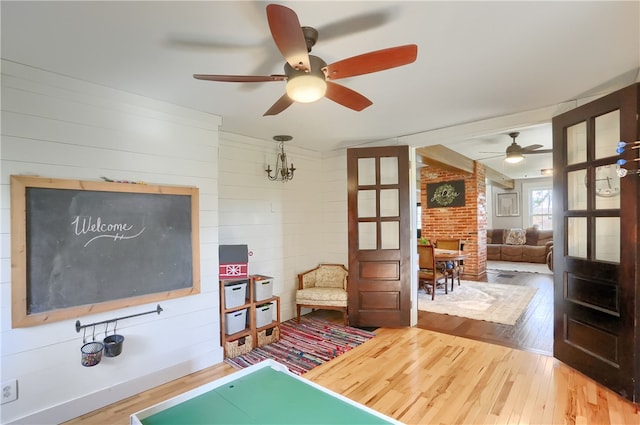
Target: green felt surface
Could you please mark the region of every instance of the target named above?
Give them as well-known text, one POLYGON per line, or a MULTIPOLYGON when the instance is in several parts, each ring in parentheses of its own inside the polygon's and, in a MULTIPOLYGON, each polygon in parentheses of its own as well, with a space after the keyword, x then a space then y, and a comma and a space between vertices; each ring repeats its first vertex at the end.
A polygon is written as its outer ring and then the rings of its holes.
POLYGON ((324 392, 282 372, 266 367, 163 411, 142 420, 143 425, 212 424, 374 424, 389 423, 383 419, 324 392))

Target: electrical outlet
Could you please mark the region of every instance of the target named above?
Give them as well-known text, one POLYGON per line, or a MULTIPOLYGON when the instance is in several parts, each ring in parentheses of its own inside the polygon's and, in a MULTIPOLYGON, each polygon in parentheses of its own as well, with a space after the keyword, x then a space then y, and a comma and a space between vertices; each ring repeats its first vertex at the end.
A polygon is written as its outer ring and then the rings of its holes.
POLYGON ((1 387, 2 391, 1 398, 1 404, 7 403, 13 401, 14 401, 18 398, 17 389, 17 380, 15 379, 3 381, 1 387))

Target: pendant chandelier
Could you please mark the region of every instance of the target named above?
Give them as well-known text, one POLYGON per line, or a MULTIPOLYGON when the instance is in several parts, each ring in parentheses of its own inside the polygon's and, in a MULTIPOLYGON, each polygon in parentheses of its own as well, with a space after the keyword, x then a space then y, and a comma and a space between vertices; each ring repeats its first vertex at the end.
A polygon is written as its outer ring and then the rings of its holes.
POLYGON ((292 162, 290 167, 288 166, 286 154, 284 150, 284 143, 291 140, 293 136, 285 135, 277 135, 272 138, 279 142, 280 153, 277 154, 276 162, 274 171, 272 170, 269 164, 265 171, 267 174, 269 180, 274 181, 280 181, 284 183, 293 179, 295 169, 292 162))

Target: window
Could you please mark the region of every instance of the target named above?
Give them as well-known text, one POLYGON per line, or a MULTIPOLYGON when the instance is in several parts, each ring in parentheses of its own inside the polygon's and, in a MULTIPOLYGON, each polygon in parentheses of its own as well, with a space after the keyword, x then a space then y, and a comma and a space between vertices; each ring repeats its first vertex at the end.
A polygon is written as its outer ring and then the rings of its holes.
POLYGON ((539 229, 552 229, 552 190, 548 189, 534 189, 530 191, 530 219, 531 225, 537 225, 539 229))
POLYGON ((524 224, 528 227, 535 226, 542 230, 549 230, 553 228, 552 215, 553 210, 552 205, 552 184, 547 184, 523 183, 523 191, 526 195, 525 200, 526 203, 525 210, 527 214, 524 224))

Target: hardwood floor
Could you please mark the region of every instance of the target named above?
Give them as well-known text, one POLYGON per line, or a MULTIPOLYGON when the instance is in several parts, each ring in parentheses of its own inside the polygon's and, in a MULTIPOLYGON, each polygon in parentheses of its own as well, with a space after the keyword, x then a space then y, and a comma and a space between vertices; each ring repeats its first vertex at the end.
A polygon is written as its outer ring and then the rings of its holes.
POLYGON ((536 294, 516 324, 512 326, 490 322, 468 319, 456 316, 445 315, 423 311, 419 311, 417 326, 421 328, 519 349, 552 356, 553 350, 553 276, 549 274, 508 272, 489 270, 485 282, 512 285, 528 286, 537 288, 536 294))
POLYGON ((315 382, 406 423, 416 424, 640 424, 640 414, 638 408, 551 357, 416 328, 398 330, 381 328, 374 339, 339 357, 335 360, 310 371, 304 376, 315 382))
MULTIPOLYGON (((551 357, 474 340, 430 331, 415 327, 401 329, 381 328, 376 331, 376 337, 331 361, 308 372, 306 378, 408 424, 554 424, 619 425, 640 423, 639 408, 551 357)), ((223 363, 169 383, 73 420, 66 424, 127 424, 129 414, 234 371, 231 367, 223 363)))
MULTIPOLYGON (((375 338, 304 375, 308 379, 408 424, 580 424, 609 425, 640 424, 640 406, 627 401, 543 352, 550 349, 545 341, 552 336, 552 330, 543 329, 536 331, 535 327, 547 322, 552 326, 552 291, 551 276, 521 276, 517 278, 501 277, 496 273, 487 280, 509 284, 539 285, 538 293, 518 324, 519 329, 510 331, 499 326, 487 326, 468 319, 462 321, 439 317, 437 323, 441 330, 436 332, 419 327, 398 329, 384 328, 377 329, 375 338), (492 343, 482 342, 483 337, 492 343), (511 335, 516 341, 509 341, 511 335)), ((127 424, 131 413, 235 371, 232 367, 223 363, 166 384, 67 422, 67 424, 127 424)), ((313 314, 331 321, 342 322, 339 312, 318 311, 313 314)), ((429 321, 429 316, 421 316, 420 321, 429 321)))

